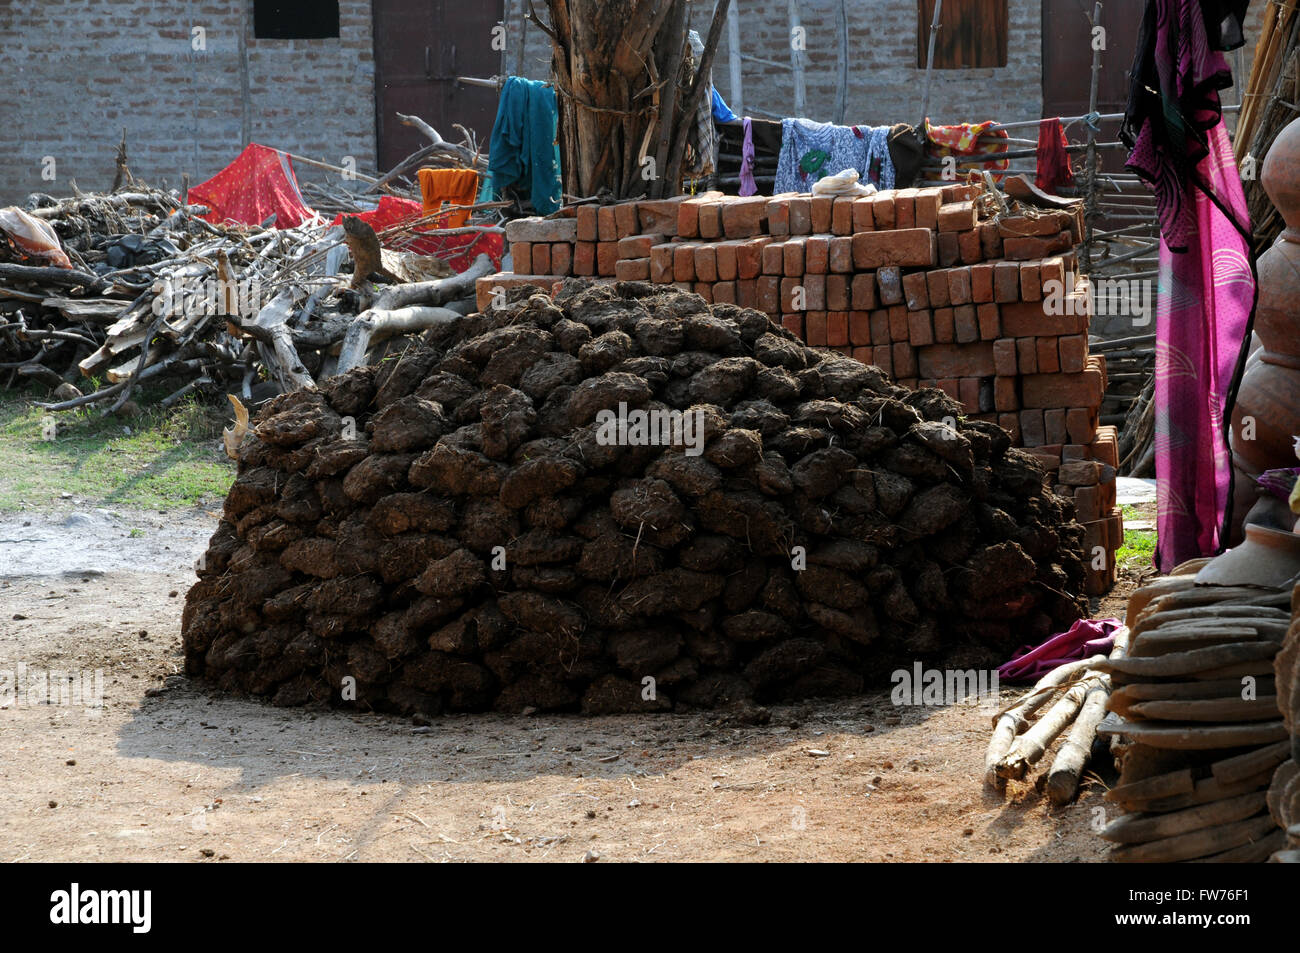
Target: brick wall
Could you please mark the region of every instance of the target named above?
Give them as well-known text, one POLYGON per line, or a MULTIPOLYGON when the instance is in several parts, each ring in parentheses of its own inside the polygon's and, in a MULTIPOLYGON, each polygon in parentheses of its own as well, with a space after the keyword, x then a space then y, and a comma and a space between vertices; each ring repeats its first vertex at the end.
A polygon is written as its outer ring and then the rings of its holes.
MULTIPOLYGON (((919 120, 923 71, 917 69, 916 0, 875 0, 849 4, 849 75, 846 122, 871 125, 919 120)), ((1006 122, 1041 118, 1041 3, 1036 0, 1010 0, 1008 66, 1002 69, 938 70, 933 75, 930 115, 935 122, 955 122, 993 118, 1006 122)), ((831 121, 839 85, 837 0, 800 0, 801 22, 806 31, 806 64, 807 118, 831 121)), ((780 63, 790 62, 787 0, 733 0, 733 9, 740 9, 740 31, 745 53, 780 63)), ((793 89, 790 71, 746 61, 742 76, 745 109, 752 115, 762 115, 758 109, 782 118, 793 113, 793 89)), ((528 29, 524 74, 532 78, 548 78, 550 65, 550 42, 535 26, 528 29)), ((714 82, 725 99, 733 100, 728 63, 728 41, 725 29, 713 66, 714 82)), ((519 32, 515 19, 520 0, 505 0, 509 23, 505 71, 514 72, 519 32)), ((692 26, 704 35, 712 18, 712 3, 700 3, 692 11, 692 26)))
MULTIPOLYGON (((19 201, 32 190, 66 194, 73 178, 82 190, 107 189, 113 181, 115 149, 125 126, 131 171, 153 184, 179 187, 183 171, 196 183, 211 176, 239 153, 247 139, 337 164, 349 154, 363 171, 375 162, 374 75, 370 0, 340 0, 340 38, 311 40, 260 40, 252 36, 252 0, 44 0, 0 5, 0 74, 6 77, 5 105, 0 106, 0 202, 19 201), (206 31, 206 51, 191 50, 191 29, 197 25, 206 31), (53 155, 57 181, 42 181, 42 159, 53 155)), ((298 174, 305 179, 315 175, 299 163, 298 174)))

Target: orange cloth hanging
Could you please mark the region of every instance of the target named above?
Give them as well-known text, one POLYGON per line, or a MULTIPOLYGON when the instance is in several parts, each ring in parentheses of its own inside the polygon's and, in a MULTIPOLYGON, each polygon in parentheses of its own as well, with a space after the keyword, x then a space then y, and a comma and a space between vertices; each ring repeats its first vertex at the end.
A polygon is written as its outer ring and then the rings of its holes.
MULTIPOLYGON (((442 210, 445 203, 455 206, 469 206, 474 204, 478 192, 479 176, 477 171, 470 169, 426 169, 419 169, 417 174, 420 185, 425 215, 442 210)), ((470 214, 468 210, 460 210, 448 214, 435 223, 439 228, 459 228, 467 222, 470 214)))

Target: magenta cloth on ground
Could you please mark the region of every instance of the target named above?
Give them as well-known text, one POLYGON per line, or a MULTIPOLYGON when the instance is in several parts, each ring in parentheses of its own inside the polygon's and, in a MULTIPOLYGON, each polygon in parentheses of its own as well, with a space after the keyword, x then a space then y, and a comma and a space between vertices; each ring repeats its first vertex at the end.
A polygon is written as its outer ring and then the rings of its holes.
POLYGON ((1148 182, 1155 194, 1161 225, 1156 323, 1155 444, 1158 505, 1156 565, 1166 570, 1188 560, 1218 552, 1232 487, 1231 457, 1225 428, 1254 308, 1256 283, 1250 257, 1249 213, 1232 149, 1222 119, 1218 90, 1231 84, 1231 71, 1222 53, 1212 47, 1201 6, 1196 0, 1148 0, 1135 75, 1134 96, 1122 136, 1133 135, 1133 149, 1126 166, 1148 182))
POLYGON ((1058 634, 1037 647, 1023 646, 1016 657, 998 668, 999 679, 1015 682, 1020 681, 1034 682, 1053 669, 1065 663, 1099 654, 1109 654, 1113 646, 1116 632, 1123 627, 1120 620, 1112 618, 1101 620, 1079 620, 1067 632, 1058 634))

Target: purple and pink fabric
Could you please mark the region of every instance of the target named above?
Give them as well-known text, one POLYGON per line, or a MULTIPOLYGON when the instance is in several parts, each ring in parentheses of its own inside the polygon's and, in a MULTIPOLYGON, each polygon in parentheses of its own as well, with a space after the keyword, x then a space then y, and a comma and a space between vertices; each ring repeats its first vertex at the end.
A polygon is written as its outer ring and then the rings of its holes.
POLYGON ((739 195, 745 197, 756 195, 758 191, 756 181, 754 177, 755 155, 755 150, 753 142, 753 129, 750 117, 744 117, 743 124, 742 159, 739 177, 740 184, 739 195))
POLYGON ((1117 631, 1123 627, 1120 620, 1112 618, 1101 620, 1080 619, 1067 632, 1058 634, 1037 647, 1027 646, 1020 648, 1016 657, 998 668, 999 679, 1011 682, 1035 682, 1048 672, 1068 662, 1088 658, 1097 654, 1108 655, 1113 647, 1117 631))
POLYGON ((1161 227, 1156 326, 1155 440, 1158 505, 1156 565, 1166 570, 1189 559, 1216 553, 1224 542, 1223 526, 1230 499, 1232 469, 1225 425, 1241 371, 1243 346, 1250 329, 1257 286, 1251 261, 1249 214, 1233 152, 1223 123, 1218 91, 1233 83, 1226 58, 1212 44, 1201 4, 1194 0, 1148 0, 1133 76, 1133 92, 1122 135, 1133 147, 1126 166, 1145 180, 1155 194, 1161 227))

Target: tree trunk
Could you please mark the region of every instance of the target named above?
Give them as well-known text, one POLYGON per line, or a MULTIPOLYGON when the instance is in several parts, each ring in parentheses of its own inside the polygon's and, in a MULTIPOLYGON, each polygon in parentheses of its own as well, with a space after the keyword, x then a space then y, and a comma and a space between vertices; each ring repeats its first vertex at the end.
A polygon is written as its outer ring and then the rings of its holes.
MULTIPOLYGON (((681 75, 688 20, 688 0, 548 0, 550 25, 534 21, 551 39, 553 47, 552 74, 559 104, 561 156, 566 192, 585 197, 607 194, 614 199, 678 194, 680 183, 665 178, 673 156, 682 154, 684 144, 676 141, 690 125, 683 120, 691 103, 692 75, 681 75)), ((711 35, 705 61, 709 61, 717 40, 711 35)))

